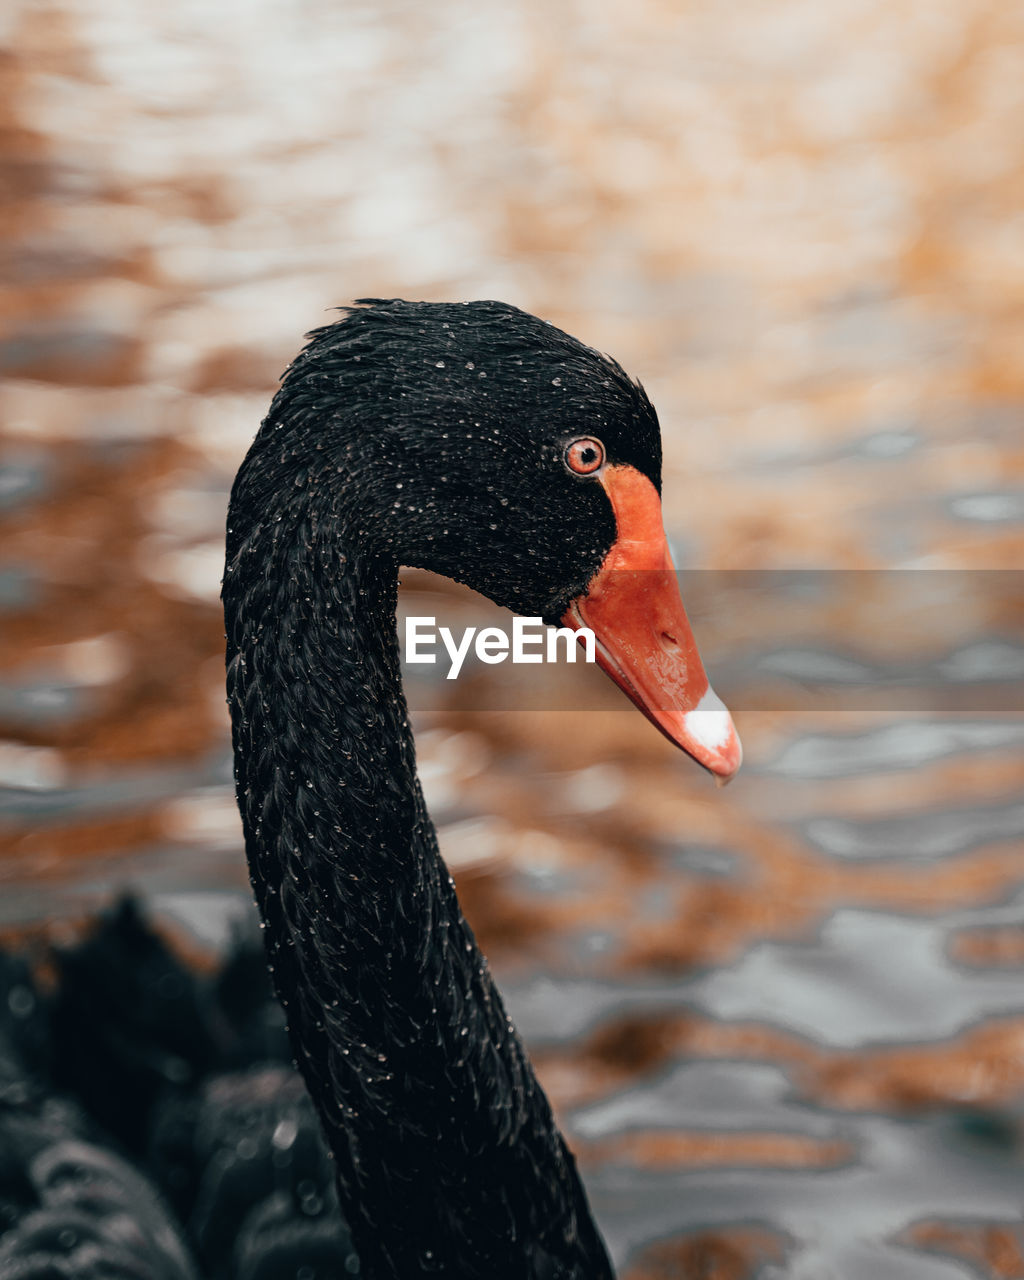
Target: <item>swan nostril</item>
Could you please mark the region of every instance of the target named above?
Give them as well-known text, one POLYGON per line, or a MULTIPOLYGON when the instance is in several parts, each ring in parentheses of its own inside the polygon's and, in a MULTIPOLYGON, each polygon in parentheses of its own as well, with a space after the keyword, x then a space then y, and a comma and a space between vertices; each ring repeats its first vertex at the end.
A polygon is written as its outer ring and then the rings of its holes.
POLYGON ((677 648, 679 647, 678 639, 670 633, 666 631, 661 631, 661 640, 664 646, 668 648, 670 647, 677 648))

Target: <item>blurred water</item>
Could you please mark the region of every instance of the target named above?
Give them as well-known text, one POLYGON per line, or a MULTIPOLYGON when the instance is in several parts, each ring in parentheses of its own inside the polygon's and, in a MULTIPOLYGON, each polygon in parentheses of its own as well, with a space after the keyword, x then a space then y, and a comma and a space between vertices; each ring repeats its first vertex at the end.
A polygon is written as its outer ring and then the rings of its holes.
MULTIPOLYGON (((1024 725, 1019 706, 1024 601, 1013 585, 1024 545, 1023 17, 1017 8, 979 0, 817 5, 791 0, 723 9, 616 3, 586 10, 528 0, 490 12, 453 0, 428 11, 401 3, 142 7, 119 0, 60 6, 13 3, 4 18, 9 122, 0 142, 8 199, 0 391, 0 869, 4 926, 81 914, 129 881, 207 946, 221 946, 248 897, 227 761, 218 610, 222 518, 231 477, 286 362, 327 309, 358 296, 503 297, 558 322, 642 376, 664 424, 666 514, 680 564, 718 574, 820 570, 845 590, 824 595, 797 574, 775 608, 731 607, 710 588, 693 615, 711 674, 739 693, 748 766, 722 794, 584 672, 556 702, 525 703, 500 668, 475 676, 471 693, 423 678, 411 687, 425 787, 466 906, 569 1130, 615 1256, 630 1278, 699 1274, 858 1279, 1023 1275, 1024 919, 1020 904, 1024 725), (892 569, 907 571, 935 597, 894 615, 892 569), (967 701, 921 701, 919 688, 961 684, 967 701), (951 608, 949 582, 988 584, 951 608)), ((413 573, 405 586, 418 612, 459 614, 464 596, 413 573)))

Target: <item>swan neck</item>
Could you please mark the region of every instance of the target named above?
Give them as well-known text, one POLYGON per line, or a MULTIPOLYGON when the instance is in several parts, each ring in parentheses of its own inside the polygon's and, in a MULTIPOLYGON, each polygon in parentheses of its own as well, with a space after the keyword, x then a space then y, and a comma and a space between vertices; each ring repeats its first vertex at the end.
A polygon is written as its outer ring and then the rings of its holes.
POLYGON ((572 1161, 457 900, 416 777, 413 741, 401 683, 395 617, 398 566, 374 555, 347 529, 300 510, 242 537, 240 513, 234 510, 224 594, 237 791, 254 891, 264 923, 270 968, 296 1055, 336 1161, 339 1197, 368 1280, 413 1280, 414 1276, 606 1278, 612 1274, 572 1161))

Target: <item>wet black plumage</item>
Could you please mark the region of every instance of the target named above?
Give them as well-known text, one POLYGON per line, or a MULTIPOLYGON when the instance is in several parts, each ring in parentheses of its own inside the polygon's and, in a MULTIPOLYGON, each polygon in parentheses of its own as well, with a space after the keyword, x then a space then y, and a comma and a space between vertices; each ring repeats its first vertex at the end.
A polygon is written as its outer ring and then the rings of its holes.
POLYGON ((612 1273, 575 1167, 459 905, 422 799, 400 676, 394 617, 399 564, 425 567, 464 582, 523 614, 554 620, 594 575, 616 536, 606 494, 562 465, 565 443, 579 435, 599 435, 612 462, 629 462, 660 487, 660 440, 656 416, 641 388, 609 360, 534 317, 493 301, 458 305, 369 301, 315 334, 289 370, 233 486, 223 597, 236 776, 249 862, 276 990, 285 1008, 294 1050, 336 1161, 339 1197, 366 1275, 373 1280, 412 1280, 417 1276, 598 1280, 612 1273))

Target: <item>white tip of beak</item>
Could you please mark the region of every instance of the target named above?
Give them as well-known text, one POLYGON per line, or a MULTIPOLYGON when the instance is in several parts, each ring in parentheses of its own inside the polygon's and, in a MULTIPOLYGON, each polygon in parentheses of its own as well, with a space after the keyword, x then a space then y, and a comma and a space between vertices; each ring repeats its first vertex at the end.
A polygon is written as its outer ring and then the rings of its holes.
POLYGON ((720 785, 727 783, 737 772, 742 762, 742 748, 729 712, 710 686, 696 707, 682 717, 686 733, 693 742, 703 748, 707 755, 706 763, 715 774, 720 785))
POLYGON ((735 733, 730 713, 710 686, 696 707, 684 715, 683 719, 688 733, 698 742, 709 750, 720 748, 735 733))

